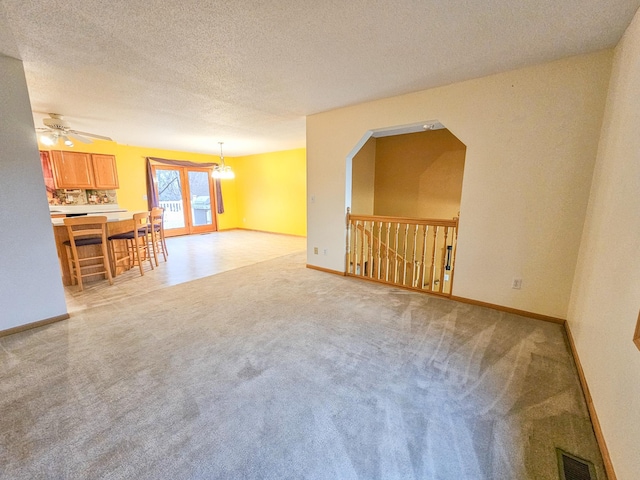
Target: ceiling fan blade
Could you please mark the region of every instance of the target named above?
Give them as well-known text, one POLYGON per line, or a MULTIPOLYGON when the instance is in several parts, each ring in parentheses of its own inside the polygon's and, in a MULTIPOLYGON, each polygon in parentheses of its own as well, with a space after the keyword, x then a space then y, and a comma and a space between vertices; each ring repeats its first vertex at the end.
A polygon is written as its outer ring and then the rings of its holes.
POLYGON ((109 137, 103 136, 86 132, 79 131, 75 130, 68 130, 68 133, 76 135, 81 135, 86 137, 90 137, 102 140, 110 141, 114 141, 109 137))
POLYGON ((79 135, 77 132, 73 131, 68 131, 68 136, 82 143, 89 144, 93 143, 94 142, 90 139, 82 135, 79 135))

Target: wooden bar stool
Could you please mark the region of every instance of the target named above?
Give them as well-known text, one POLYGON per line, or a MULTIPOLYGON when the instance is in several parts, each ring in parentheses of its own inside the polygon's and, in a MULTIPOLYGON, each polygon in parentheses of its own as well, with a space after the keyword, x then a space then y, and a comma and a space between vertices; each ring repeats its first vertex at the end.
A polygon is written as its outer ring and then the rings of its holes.
POLYGON ((143 261, 149 261, 152 271, 154 268, 152 260, 153 252, 150 241, 149 212, 144 212, 133 215, 134 227, 132 231, 125 232, 109 236, 108 239, 110 243, 114 271, 117 271, 118 265, 125 262, 128 269, 136 265, 139 265, 140 274, 144 275, 143 261), (117 249, 116 244, 120 244, 124 248, 117 249))
POLYGON ((62 243, 66 246, 70 276, 72 284, 77 283, 81 292, 83 289, 83 277, 105 275, 111 285, 113 284, 107 248, 106 228, 107 216, 83 216, 66 218, 62 221, 67 228, 69 240, 62 243), (88 252, 89 256, 80 256, 79 251, 88 252), (100 247, 99 254, 95 250, 95 245, 100 247), (90 247, 94 245, 93 249, 82 247, 90 247), (87 264, 88 260, 92 262, 87 264))
POLYGON ((156 266, 158 266, 158 254, 161 252, 166 263, 168 252, 166 246, 164 231, 164 226, 163 217, 164 209, 159 207, 153 207, 150 213, 150 226, 153 249, 156 266))

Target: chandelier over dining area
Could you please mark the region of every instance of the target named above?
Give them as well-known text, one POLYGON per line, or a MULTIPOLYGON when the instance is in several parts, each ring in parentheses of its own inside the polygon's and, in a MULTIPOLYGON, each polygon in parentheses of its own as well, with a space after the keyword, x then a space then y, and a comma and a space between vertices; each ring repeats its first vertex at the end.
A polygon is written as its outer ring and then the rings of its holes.
POLYGON ((222 146, 224 142, 218 142, 220 146, 220 164, 215 166, 212 173, 212 177, 216 179, 232 179, 236 177, 230 166, 225 166, 224 158, 222 150, 222 146))

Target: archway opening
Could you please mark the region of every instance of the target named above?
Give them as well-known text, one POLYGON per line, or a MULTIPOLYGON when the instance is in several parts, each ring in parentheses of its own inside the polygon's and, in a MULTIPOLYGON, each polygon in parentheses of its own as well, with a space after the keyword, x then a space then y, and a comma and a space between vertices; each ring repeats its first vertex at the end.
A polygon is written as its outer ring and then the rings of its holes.
POLYGON ((459 216, 466 151, 466 146, 450 131, 437 121, 419 125, 420 131, 398 132, 398 128, 373 132, 351 158, 351 165, 349 205, 353 214, 449 219, 459 216))
POLYGON ((347 275, 361 277, 411 289, 448 296, 452 294, 454 268, 466 149, 466 145, 439 122, 426 122, 422 124, 367 132, 347 160, 347 208, 349 206, 347 240, 347 275))

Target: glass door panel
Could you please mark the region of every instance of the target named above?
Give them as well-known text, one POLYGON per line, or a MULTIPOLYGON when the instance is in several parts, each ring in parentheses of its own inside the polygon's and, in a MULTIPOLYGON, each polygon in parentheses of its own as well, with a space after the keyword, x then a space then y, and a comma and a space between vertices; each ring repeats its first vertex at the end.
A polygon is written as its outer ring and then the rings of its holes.
POLYGON ((155 173, 159 203, 159 207, 164 208, 164 225, 167 235, 178 235, 188 233, 187 222, 185 217, 184 192, 181 172, 181 168, 154 167, 155 173))
POLYGON ((211 207, 211 177, 208 171, 198 171, 188 170, 189 192, 190 190, 192 225, 195 227, 210 225, 213 223, 213 219, 211 207))
POLYGON ((153 168, 160 207, 164 209, 164 219, 165 231, 167 236, 216 231, 215 200, 213 193, 213 183, 210 169, 202 168, 184 167, 154 166, 153 168))

